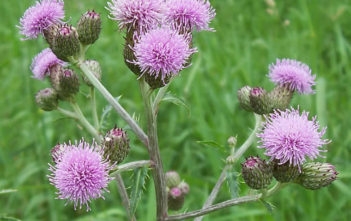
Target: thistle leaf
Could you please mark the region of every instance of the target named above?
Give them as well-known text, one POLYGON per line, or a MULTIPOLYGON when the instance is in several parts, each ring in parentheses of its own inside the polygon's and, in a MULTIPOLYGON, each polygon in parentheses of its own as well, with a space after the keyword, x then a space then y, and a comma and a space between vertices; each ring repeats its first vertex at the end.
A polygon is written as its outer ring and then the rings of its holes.
POLYGON ((131 187, 130 206, 131 214, 134 215, 139 201, 140 201, 142 195, 145 188, 146 181, 148 177, 148 169, 145 167, 141 168, 138 168, 134 170, 133 177, 133 186, 131 187))

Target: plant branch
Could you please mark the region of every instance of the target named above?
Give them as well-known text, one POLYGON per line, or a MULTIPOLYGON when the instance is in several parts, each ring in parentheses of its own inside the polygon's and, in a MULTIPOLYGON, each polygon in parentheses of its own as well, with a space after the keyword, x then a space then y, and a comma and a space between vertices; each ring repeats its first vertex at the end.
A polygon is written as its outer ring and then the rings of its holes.
POLYGON ((97 130, 99 130, 99 120, 96 107, 96 100, 95 89, 94 87, 90 87, 90 92, 91 104, 91 108, 93 119, 94 125, 97 130))
MULTIPOLYGON (((244 154, 251 145, 255 139, 256 138, 256 134, 260 128, 262 120, 260 115, 255 114, 255 127, 248 138, 247 139, 238 150, 233 153, 230 157, 232 157, 232 162, 231 164, 227 164, 223 169, 217 182, 211 192, 211 193, 204 204, 202 208, 206 208, 213 204, 214 200, 215 200, 220 189, 222 185, 226 178, 227 171, 231 169, 233 164, 244 154)), ((197 221, 201 221, 203 217, 198 217, 194 220, 197 221)))
POLYGON ((122 176, 118 173, 116 174, 115 175, 115 179, 117 184, 118 190, 120 194, 122 201, 123 206, 125 207, 128 219, 129 220, 134 221, 136 220, 135 216, 131 213, 130 202, 129 197, 126 191, 126 190, 122 176))
POLYGON ((117 165, 114 172, 110 174, 113 175, 118 174, 126 171, 135 169, 136 168, 145 167, 149 167, 151 165, 151 161, 149 160, 142 160, 138 161, 135 161, 119 165, 117 165))
POLYGON ((77 61, 72 61, 72 63, 74 63, 78 66, 93 85, 103 96, 111 105, 117 112, 127 123, 142 142, 147 146, 148 144, 148 137, 135 121, 128 113, 110 93, 101 83, 94 75, 87 65, 81 60, 77 61))
POLYGON ((155 189, 156 194, 157 216, 157 220, 160 221, 167 217, 168 202, 167 200, 166 185, 164 172, 158 144, 157 123, 157 114, 154 108, 151 96, 152 91, 149 87, 145 81, 143 77, 139 80, 140 84, 140 87, 145 106, 146 116, 147 114, 148 136, 149 140, 148 144, 148 148, 150 159, 152 163, 153 170, 152 170, 155 189))

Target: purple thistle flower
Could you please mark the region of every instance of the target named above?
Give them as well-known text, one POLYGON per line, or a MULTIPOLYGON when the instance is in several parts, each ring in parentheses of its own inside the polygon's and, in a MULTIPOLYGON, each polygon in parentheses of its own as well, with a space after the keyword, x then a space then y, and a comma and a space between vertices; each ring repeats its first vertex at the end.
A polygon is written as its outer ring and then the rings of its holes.
POLYGON ((119 24, 119 29, 127 29, 128 32, 132 28, 136 30, 140 33, 148 30, 154 27, 161 22, 162 14, 161 16, 162 10, 163 0, 113 0, 107 3, 109 8, 107 8, 110 12, 112 16, 110 17, 112 20, 116 20, 119 24))
POLYGON ((65 65, 66 63, 57 58, 50 48, 46 48, 37 55, 33 60, 31 66, 31 71, 33 72, 34 78, 38 79, 42 79, 47 75, 50 73, 50 68, 55 65, 57 64, 61 65, 65 65))
POLYGON ((27 9, 23 15, 20 20, 20 27, 19 25, 20 33, 27 37, 24 39, 30 39, 37 38, 39 34, 42 34, 44 30, 53 24, 60 23, 64 16, 64 2, 61 0, 44 0, 40 1, 37 1, 35 5, 27 9))
POLYGON ((176 75, 184 68, 186 63, 188 59, 192 54, 196 52, 196 48, 189 48, 190 36, 188 35, 180 35, 175 31, 168 28, 158 28, 152 30, 145 34, 141 35, 138 41, 133 49, 136 57, 136 61, 130 61, 140 66, 141 71, 144 75, 146 73, 157 78, 160 74, 163 81, 167 76, 176 75))
POLYGON ((209 27, 209 23, 216 15, 215 11, 211 6, 208 0, 167 0, 165 3, 165 13, 164 11, 166 23, 169 23, 173 27, 179 30, 191 31, 195 29, 199 30, 208 30, 212 31, 213 29, 209 27))
POLYGON ((110 181, 109 172, 112 167, 102 156, 101 150, 94 143, 90 145, 82 140, 78 145, 64 145, 63 149, 64 153, 61 152, 55 155, 56 159, 56 165, 50 165, 49 170, 53 173, 49 175, 49 180, 58 190, 58 198, 73 201, 75 210, 79 204, 81 210, 82 205, 86 205, 87 211, 91 209, 88 204, 92 199, 103 198, 102 193, 109 190, 106 189, 109 181, 110 181))
POLYGON ((299 166, 306 160, 305 158, 315 159, 319 154, 321 146, 330 142, 329 140, 321 139, 325 132, 326 128, 322 128, 319 132, 319 124, 315 117, 310 120, 308 118, 308 112, 303 111, 301 115, 299 114, 299 110, 289 109, 282 111, 277 110, 266 117, 266 121, 263 125, 262 131, 257 135, 260 139, 261 146, 258 148, 266 148, 265 154, 271 157, 271 161, 275 159, 279 161, 279 164, 283 164, 287 162, 292 165, 299 166))
POLYGON ((315 75, 311 75, 311 69, 305 64, 301 62, 291 59, 283 59, 281 60, 277 59, 276 64, 271 64, 269 67, 270 72, 269 73, 269 77, 271 81, 281 86, 283 85, 287 85, 289 89, 293 91, 297 91, 302 94, 304 93, 306 94, 313 93, 312 86, 315 85, 315 75))

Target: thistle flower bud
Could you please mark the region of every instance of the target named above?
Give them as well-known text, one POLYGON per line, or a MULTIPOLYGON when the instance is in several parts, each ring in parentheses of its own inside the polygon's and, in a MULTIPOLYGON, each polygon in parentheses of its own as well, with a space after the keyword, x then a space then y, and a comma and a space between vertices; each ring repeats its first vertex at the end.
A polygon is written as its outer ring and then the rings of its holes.
POLYGON ((181 183, 181 179, 179 175, 176 171, 169 171, 165 173, 166 185, 168 188, 172 188, 177 186, 181 183))
POLYGON ((189 185, 185 182, 183 180, 180 184, 179 182, 178 188, 180 188, 180 190, 181 190, 184 195, 185 193, 185 195, 189 193, 190 189, 189 185))
POLYGON ((170 210, 174 210, 176 211, 180 209, 181 209, 184 204, 184 201, 185 195, 179 187, 174 187, 170 189, 169 188, 168 195, 168 207, 170 210))
POLYGON ((77 28, 78 38, 80 42, 84 45, 86 45, 93 44, 99 37, 99 36, 101 29, 101 21, 100 14, 97 13, 93 10, 87 12, 81 16, 80 20, 78 21, 77 28))
POLYGON ((293 95, 294 91, 290 90, 287 86, 276 86, 272 91, 268 93, 268 96, 271 104, 271 108, 274 109, 284 110, 288 108, 293 95))
POLYGON ((46 34, 46 39, 48 42, 53 52, 57 57, 58 58, 64 61, 69 61, 69 58, 78 56, 80 52, 80 43, 78 39, 78 35, 77 30, 73 27, 66 24, 55 26, 54 26, 47 31, 46 34))
POLYGON ((51 156, 54 163, 56 164, 61 161, 61 158, 64 152, 67 147, 67 145, 62 144, 58 144, 54 146, 51 150, 51 156))
POLYGON ((117 164, 121 162, 125 159, 129 152, 130 148, 129 143, 129 139, 125 131, 124 131, 120 128, 116 127, 107 132, 107 133, 104 138, 102 143, 104 155, 105 159, 108 159, 111 163, 115 163, 117 164))
POLYGON ((50 70, 50 81, 52 86, 56 91, 60 99, 65 100, 69 99, 76 94, 79 90, 79 80, 77 75, 70 69, 64 69, 62 66, 58 65, 54 65, 50 70))
POLYGON ((251 106, 254 112, 261 115, 264 114, 270 113, 272 111, 269 98, 266 91, 263 88, 259 87, 255 87, 250 90, 250 94, 249 97, 251 106))
POLYGON ((249 86, 245 86, 241 88, 237 91, 237 95, 239 102, 240 106, 245 110, 249 112, 253 112, 253 109, 250 102, 250 92, 252 88, 249 86))
POLYGON ((302 172, 298 178, 297 177, 296 183, 300 184, 302 186, 307 189, 315 190, 327 186, 333 182, 337 177, 338 172, 336 170, 334 166, 328 163, 312 162, 308 163, 306 163, 302 165, 302 172))
POLYGON ((255 189, 262 189, 267 187, 271 182, 273 176, 272 171, 272 166, 266 162, 266 161, 259 158, 260 157, 256 157, 250 156, 252 157, 247 158, 245 162, 241 164, 242 166, 242 175, 245 182, 250 188, 255 189))
POLYGON ((283 183, 294 181, 300 174, 300 171, 298 166, 290 164, 290 162, 287 162, 283 164, 279 164, 279 161, 275 160, 271 162, 273 166, 273 175, 276 180, 283 183))
MULTIPOLYGON (((98 62, 94 60, 85 60, 84 62, 89 68, 97 79, 100 81, 101 79, 101 74, 102 72, 99 62, 98 62)), ((85 81, 87 85, 91 87, 93 86, 89 80, 90 79, 87 79, 84 75, 83 77, 84 83, 85 81)))
POLYGON ((57 109, 58 105, 58 96, 55 90, 51 88, 46 88, 41 90, 36 94, 35 100, 36 98, 36 100, 37 105, 43 110, 46 111, 51 111, 57 109))

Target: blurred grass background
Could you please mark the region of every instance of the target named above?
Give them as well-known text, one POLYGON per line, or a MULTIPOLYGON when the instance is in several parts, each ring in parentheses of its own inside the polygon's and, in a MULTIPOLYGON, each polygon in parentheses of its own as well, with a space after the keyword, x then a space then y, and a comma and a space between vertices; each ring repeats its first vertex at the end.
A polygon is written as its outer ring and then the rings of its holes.
MULTIPOLYGON (((208 195, 224 165, 227 150, 207 146, 197 141, 214 141, 225 147, 227 138, 232 135, 237 135, 239 145, 244 141, 254 125, 254 117, 239 108, 235 92, 244 85, 274 88, 267 77, 268 66, 278 58, 293 58, 308 64, 317 76, 316 94, 307 96, 295 96, 292 104, 317 116, 322 126, 328 127, 325 137, 332 140, 325 158, 319 159, 334 164, 339 172, 339 179, 327 188, 315 191, 308 191, 297 185, 290 185, 268 200, 276 207, 271 213, 259 202, 229 208, 206 216, 205 220, 347 220, 351 215, 351 171, 350 151, 351 135, 350 128, 351 66, 349 61, 351 54, 351 0, 330 1, 326 0, 277 1, 273 6, 262 0, 252 1, 242 0, 211 0, 218 15, 211 25, 217 32, 204 32, 195 34, 194 43, 199 51, 193 58, 193 65, 182 72, 169 88, 171 92, 185 101, 190 110, 165 102, 159 110, 159 130, 160 144, 165 170, 177 170, 190 185, 191 191, 182 210, 191 210, 200 208, 208 195)), ((2 1, 0 6, 2 13, 0 36, 1 41, 0 48, 0 92, 2 96, 0 100, 0 190, 16 188, 17 192, 0 194, 0 220, 105 220, 126 220, 115 184, 110 184, 110 193, 105 195, 105 200, 98 199, 92 203, 92 211, 88 213, 83 210, 74 210, 72 205, 56 199, 55 190, 47 181, 48 164, 51 160, 49 152, 56 143, 79 139, 84 136, 89 141, 88 134, 72 121, 55 112, 49 113, 40 111, 35 105, 34 96, 38 90, 48 86, 48 82, 37 81, 31 77, 30 66, 33 57, 47 46, 43 39, 22 41, 16 25, 26 9, 33 4, 33 0, 2 1)), ((142 103, 136 78, 126 68, 122 59, 123 34, 117 31, 117 24, 107 18, 106 1, 65 1, 66 18, 74 25, 85 10, 94 9, 102 14, 103 27, 100 39, 89 50, 86 57, 100 61, 103 71, 102 81, 115 96, 122 95, 121 104, 144 123, 142 103)), ((155 208, 153 185, 150 181, 137 212, 139 220, 153 220, 155 208)), ((129 130, 133 149, 125 162, 147 158, 146 150, 129 130)), ((109 126, 116 124, 121 127, 127 127, 113 112, 109 117, 109 126)), ((217 201, 229 199, 228 191, 224 185, 217 201)), ((249 191, 240 179, 240 194, 244 195, 249 191)), ((98 95, 100 113, 106 104, 98 95)), ((247 155, 263 153, 252 147, 247 155)), ((131 175, 127 173, 124 177, 129 186, 131 175)), ((239 164, 234 169, 241 170, 239 164)), ((86 88, 82 88, 83 95, 86 88)))

